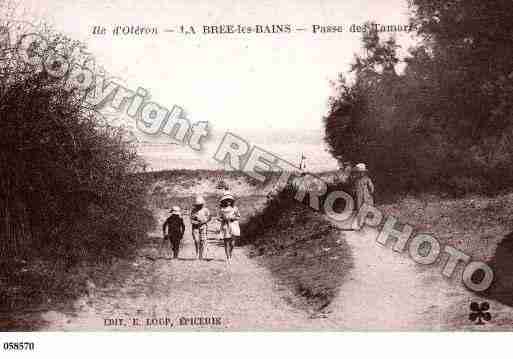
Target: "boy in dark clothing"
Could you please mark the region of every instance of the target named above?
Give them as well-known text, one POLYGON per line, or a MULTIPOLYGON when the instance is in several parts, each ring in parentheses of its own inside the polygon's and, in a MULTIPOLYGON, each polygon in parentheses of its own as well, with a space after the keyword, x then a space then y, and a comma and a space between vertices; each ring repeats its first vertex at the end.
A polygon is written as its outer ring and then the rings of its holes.
POLYGON ((163 240, 162 244, 161 249, 163 248, 166 241, 169 240, 173 251, 173 255, 175 259, 178 258, 179 251, 180 247, 180 243, 185 231, 185 225, 181 216, 179 207, 174 206, 171 211, 171 215, 167 218, 163 225, 163 240))

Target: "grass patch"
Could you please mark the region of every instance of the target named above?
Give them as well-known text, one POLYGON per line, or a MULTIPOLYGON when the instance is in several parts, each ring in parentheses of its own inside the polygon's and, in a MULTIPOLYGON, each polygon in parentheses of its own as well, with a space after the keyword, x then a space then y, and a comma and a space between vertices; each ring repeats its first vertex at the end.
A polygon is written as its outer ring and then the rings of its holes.
POLYGON ((279 281, 289 287, 298 296, 292 300, 293 304, 301 308, 316 311, 320 311, 328 306, 337 293, 346 273, 350 268, 352 262, 349 249, 340 230, 319 213, 294 200, 294 190, 289 186, 268 201, 265 207, 242 226, 245 243, 253 245, 253 255, 258 256, 260 261, 269 268, 279 281))
POLYGON ((156 226, 152 213, 144 207, 125 214, 111 213, 107 215, 90 207, 87 216, 68 227, 66 233, 59 236, 54 243, 48 244, 45 248, 41 245, 29 247, 20 255, 0 258, 0 330, 9 331, 24 331, 44 329, 46 323, 40 315, 51 310, 73 314, 73 304, 75 300, 89 294, 92 288, 101 288, 124 279, 123 268, 128 268, 137 252, 147 242, 147 231, 156 226))
POLYGON ((407 196, 391 204, 379 206, 385 216, 393 216, 398 219, 400 223, 407 223, 413 226, 415 232, 433 234, 441 243, 453 246, 478 260, 487 261, 492 260, 498 245, 507 233, 513 230, 513 194, 493 197, 473 196, 457 199, 445 199, 438 196, 426 194, 414 197, 407 196))
POLYGON ((6 260, 0 263, 0 331, 30 331, 44 329, 47 323, 40 315, 48 311, 56 311, 74 315, 73 303, 76 299, 93 294, 94 290, 122 283, 126 274, 130 272, 133 256, 125 258, 110 258, 93 262, 83 262, 72 267, 67 267, 63 261, 56 262, 42 259, 27 261, 14 259, 6 260), (92 282, 95 287, 90 287, 92 282))

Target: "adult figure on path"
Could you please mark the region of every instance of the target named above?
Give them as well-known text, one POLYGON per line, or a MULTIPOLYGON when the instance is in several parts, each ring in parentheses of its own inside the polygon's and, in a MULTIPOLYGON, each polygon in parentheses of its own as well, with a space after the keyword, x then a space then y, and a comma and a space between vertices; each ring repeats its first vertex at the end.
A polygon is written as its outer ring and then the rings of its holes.
POLYGON ((196 196, 193 208, 191 212, 192 235, 195 247, 196 254, 198 259, 202 260, 203 256, 204 250, 208 236, 208 222, 210 221, 211 217, 209 210, 206 207, 204 198, 201 196, 196 196))
POLYGON ((357 210, 356 223, 358 229, 361 229, 363 225, 363 218, 360 218, 359 214, 360 210, 364 204, 371 206, 374 206, 374 197, 373 197, 375 190, 374 184, 368 175, 366 165, 363 163, 358 163, 355 167, 355 171, 354 190, 356 198, 356 212, 357 210))

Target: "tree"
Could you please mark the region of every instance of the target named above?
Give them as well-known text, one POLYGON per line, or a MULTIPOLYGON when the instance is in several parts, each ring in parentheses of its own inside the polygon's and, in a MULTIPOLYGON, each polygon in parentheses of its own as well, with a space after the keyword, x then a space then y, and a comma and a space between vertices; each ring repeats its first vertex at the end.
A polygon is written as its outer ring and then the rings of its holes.
POLYGON ((490 115, 500 104, 501 87, 494 84, 513 73, 513 23, 510 18, 513 11, 513 2, 506 0, 479 1, 475 0, 460 1, 456 0, 409 0, 414 13, 413 21, 419 23, 419 33, 425 40, 433 54, 432 60, 445 80, 441 82, 437 97, 444 102, 441 109, 442 115, 450 128, 460 138, 475 140, 500 133, 511 125, 511 112, 490 115))
POLYGON ((513 155, 508 144, 513 142, 513 102, 511 81, 513 77, 513 24, 510 19, 513 8, 512 1, 494 0, 485 2, 473 0, 411 0, 412 16, 422 40, 404 60, 406 66, 401 75, 392 70, 397 63, 396 44, 392 39, 384 41, 375 33, 366 33, 362 40, 363 55, 356 56, 351 70, 355 77, 354 83, 338 82, 339 93, 330 102, 330 112, 325 119, 326 139, 334 156, 339 159, 368 162, 379 182, 387 188, 405 191, 426 189, 444 186, 459 194, 475 190, 491 191, 509 188, 513 175, 513 155))

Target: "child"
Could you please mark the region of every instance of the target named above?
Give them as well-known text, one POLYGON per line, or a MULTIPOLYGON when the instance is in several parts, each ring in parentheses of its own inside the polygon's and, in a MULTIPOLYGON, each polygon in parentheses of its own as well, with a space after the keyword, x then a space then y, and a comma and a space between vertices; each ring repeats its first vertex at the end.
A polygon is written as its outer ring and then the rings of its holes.
POLYGON ((363 163, 358 163, 355 168, 356 171, 355 176, 355 180, 354 184, 356 200, 357 221, 357 225, 358 229, 362 228, 364 219, 359 217, 359 212, 361 208, 364 204, 371 206, 374 206, 374 199, 373 197, 375 189, 372 181, 368 175, 366 165, 363 163))
POLYGON ((174 259, 178 258, 180 246, 181 238, 182 240, 185 230, 185 226, 178 206, 174 206, 170 212, 171 214, 166 220, 163 225, 163 240, 161 250, 168 239, 172 248, 174 259))
POLYGON ((202 196, 197 196, 195 200, 194 206, 191 212, 191 216, 192 234, 196 252, 198 259, 202 260, 208 234, 208 223, 211 218, 209 210, 205 206, 205 202, 202 196))
POLYGON ((238 208, 234 206, 235 202, 234 196, 229 192, 225 192, 220 200, 220 209, 221 229, 221 233, 222 233, 227 261, 230 262, 232 257, 232 253, 234 248, 235 241, 240 238, 240 228, 239 224, 240 214, 238 208))

